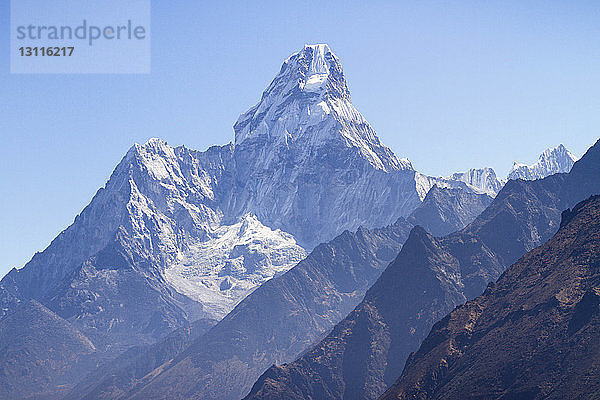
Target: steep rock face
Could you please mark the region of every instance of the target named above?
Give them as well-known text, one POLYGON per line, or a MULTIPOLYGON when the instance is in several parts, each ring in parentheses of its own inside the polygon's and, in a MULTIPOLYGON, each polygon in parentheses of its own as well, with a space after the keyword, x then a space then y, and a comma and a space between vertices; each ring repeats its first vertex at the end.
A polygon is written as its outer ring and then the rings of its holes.
POLYGON ((404 257, 399 257, 388 269, 404 271, 404 275, 385 272, 365 297, 364 301, 320 343, 293 363, 271 367, 257 381, 247 399, 330 399, 377 398, 399 375, 410 352, 416 350, 436 319, 440 317, 440 310, 448 311, 461 303, 456 291, 457 286, 463 298, 471 299, 481 294, 487 283, 497 278, 507 266, 513 263, 523 254, 548 240, 558 229, 560 222, 560 210, 572 206, 577 196, 586 197, 600 189, 600 142, 597 142, 575 165, 569 174, 559 174, 535 181, 510 181, 487 208, 470 224, 460 231, 438 239, 432 239, 429 247, 438 258, 453 260, 437 271, 446 271, 432 281, 446 297, 428 296, 420 290, 424 277, 415 284, 414 293, 408 286, 398 290, 395 286, 414 281, 409 274, 425 274, 435 266, 435 262, 419 263, 417 259, 435 260, 423 247, 413 246, 419 253, 409 257, 403 248, 404 257), (451 277, 461 282, 462 286, 443 285, 451 277), (353 359, 360 354, 362 362, 353 359))
POLYGON ((344 230, 355 230, 358 226, 379 227, 392 223, 400 216, 405 216, 419 204, 421 198, 417 192, 413 170, 409 162, 399 159, 380 142, 371 126, 352 104, 340 61, 327 45, 308 45, 287 59, 278 74, 264 92, 258 104, 240 116, 234 127, 235 141, 236 187, 224 202, 225 214, 252 212, 265 224, 292 233, 302 247, 312 249, 316 244, 327 241, 344 230))
MULTIPOLYGON (((263 94, 259 103, 241 116, 234 126, 235 134, 235 145, 240 145, 245 141, 261 137, 265 140, 293 146, 298 143, 322 145, 342 139, 347 147, 355 147, 375 168, 389 171, 408 168, 406 164, 396 158, 390 150, 381 144, 373 129, 351 103, 350 95, 339 59, 326 44, 305 45, 303 50, 292 55, 284 63, 280 71, 263 94)), ((273 160, 266 157, 261 159, 262 164, 267 164, 273 160)))
POLYGON ((530 180, 541 179, 556 173, 562 173, 569 172, 577 159, 574 155, 561 144, 559 146, 545 150, 539 157, 538 161, 532 165, 528 165, 515 162, 508 176, 508 180, 515 179, 519 179, 530 180))
POLYGON ((504 185, 505 181, 498 178, 495 172, 492 168, 482 168, 478 169, 470 169, 465 172, 454 173, 447 179, 464 182, 469 185, 493 197, 497 194, 504 185))
POLYGON ((105 187, 99 190, 90 203, 67 229, 56 238, 44 252, 37 254, 23 269, 11 271, 0 283, 0 315, 4 315, 31 297, 43 302, 91 336, 102 351, 155 340, 187 321, 199 318, 220 319, 246 295, 269 279, 288 270, 318 243, 328 241, 346 229, 354 230, 361 226, 385 226, 411 211, 420 203, 412 168, 380 143, 372 128, 352 105, 339 59, 324 45, 307 46, 287 60, 257 106, 241 116, 235 125, 236 139, 234 143, 200 152, 181 147, 174 148, 159 139, 151 139, 146 144, 133 146, 115 169, 105 187))
POLYGON ((363 302, 342 321, 333 330, 324 340, 293 363, 272 367, 261 376, 246 399, 376 399, 401 371, 406 358, 419 344, 434 322, 475 293, 480 293, 489 279, 498 277, 503 267, 488 248, 475 238, 459 239, 452 237, 435 239, 417 226, 412 231, 396 260, 391 264, 367 293, 363 302))
MULTIPOLYGON (((175 329, 183 319, 222 318, 242 298, 266 280, 289 269, 313 247, 334 237, 346 229, 354 230, 362 225, 370 227, 385 226, 413 210, 425 195, 417 190, 415 172, 407 160, 399 160, 380 142, 371 126, 352 105, 340 61, 326 45, 306 46, 287 60, 257 105, 241 116, 235 125, 235 143, 200 152, 181 147, 174 148, 159 139, 151 139, 146 144, 133 146, 115 169, 105 187, 99 190, 90 203, 67 229, 58 236, 43 253, 37 254, 23 269, 11 271, 0 283, 0 314, 5 314, 27 299, 54 299, 53 304, 69 302, 56 296, 73 283, 90 287, 91 292, 105 290, 89 286, 108 284, 106 279, 83 282, 82 267, 94 263, 100 253, 109 252, 111 247, 120 247, 135 258, 110 267, 114 271, 135 270, 136 280, 145 281, 169 303, 179 303, 178 317, 167 316, 163 324, 175 329), (206 248, 228 236, 248 215, 252 215, 253 236, 228 241, 220 250, 217 265, 208 265, 206 248)), ((124 325, 147 325, 150 320, 124 321, 124 325)))
POLYGON ((461 229, 473 221, 493 200, 490 196, 483 194, 472 193, 459 189, 439 188, 436 184, 427 194, 422 204, 413 211, 407 219, 410 222, 421 225, 428 232, 437 237, 442 236, 461 229))
POLYGON ((600 389, 598 364, 600 329, 600 197, 595 196, 577 205, 574 210, 565 212, 561 229, 550 241, 529 253, 506 271, 496 284, 492 285, 478 298, 458 308, 436 324, 417 352, 411 356, 401 377, 381 399, 492 399, 499 398, 556 399, 594 399, 600 389))
POLYGON ((26 399, 55 398, 62 395, 77 379, 81 378, 81 367, 94 361, 95 348, 91 341, 74 328, 67 322, 36 301, 30 300, 19 305, 13 313, 0 320, 0 398, 7 399, 17 398, 26 399))
POLYGON ((386 228, 371 230, 361 228, 355 233, 346 231, 331 242, 317 246, 309 256, 288 272, 265 283, 246 298, 225 318, 172 361, 165 364, 152 373, 146 381, 141 381, 131 394, 132 398, 161 398, 168 396, 179 398, 228 399, 239 399, 249 390, 251 385, 264 369, 273 363, 293 360, 296 356, 326 332, 359 302, 368 288, 398 252, 406 238, 411 225, 402 220, 386 228))

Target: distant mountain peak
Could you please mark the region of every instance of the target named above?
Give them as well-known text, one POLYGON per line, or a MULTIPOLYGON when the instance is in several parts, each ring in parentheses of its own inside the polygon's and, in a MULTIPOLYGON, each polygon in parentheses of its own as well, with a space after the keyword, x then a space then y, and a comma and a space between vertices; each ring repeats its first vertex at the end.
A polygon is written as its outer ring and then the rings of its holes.
POLYGON ((559 173, 569 172, 577 158, 562 144, 555 147, 546 149, 539 157, 536 163, 529 165, 515 161, 511 170, 508 175, 508 179, 519 179, 530 180, 541 179, 552 174, 559 173))
POLYGON ((129 150, 129 152, 140 152, 140 150, 146 151, 151 150, 158 150, 170 147, 168 143, 164 140, 156 137, 151 137, 146 142, 142 144, 138 143, 134 143, 129 150))
POLYGON ((487 194, 494 197, 504 185, 505 181, 498 178, 494 170, 488 167, 483 167, 485 168, 469 169, 468 171, 455 173, 448 177, 449 180, 461 181, 474 188, 479 192, 487 194))
POLYGON ((555 147, 546 149, 539 157, 537 162, 531 165, 523 164, 515 161, 506 179, 500 178, 493 169, 489 167, 469 169, 465 172, 458 172, 444 178, 439 178, 443 181, 447 182, 463 182, 477 193, 484 193, 489 195, 495 197, 508 180, 520 179, 527 180, 543 179, 551 174, 569 172, 577 158, 562 144, 555 147))
POLYGON ((540 154, 539 160, 543 161, 546 160, 562 155, 566 156, 570 158, 574 161, 576 161, 577 157, 572 154, 563 144, 559 144, 558 146, 551 148, 546 149, 541 155, 540 154))

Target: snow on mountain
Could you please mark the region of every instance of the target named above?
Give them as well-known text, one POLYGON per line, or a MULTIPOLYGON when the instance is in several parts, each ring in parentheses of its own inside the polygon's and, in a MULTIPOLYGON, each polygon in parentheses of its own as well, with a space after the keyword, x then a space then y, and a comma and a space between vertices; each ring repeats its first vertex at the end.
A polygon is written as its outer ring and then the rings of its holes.
POLYGON ((493 197, 497 194, 504 185, 505 181, 498 178, 495 172, 492 168, 486 167, 487 168, 471 169, 465 172, 454 173, 446 179, 464 182, 476 190, 487 194, 493 197))
POLYGON ((242 299, 255 288, 278 274, 285 272, 302 260, 306 255, 305 250, 296 244, 293 236, 279 230, 273 230, 261 224, 253 214, 246 214, 236 224, 220 226, 210 233, 211 238, 207 240, 199 240, 187 246, 187 251, 180 254, 179 259, 165 270, 165 277, 178 291, 203 304, 209 314, 217 318, 223 318, 242 299))
POLYGON ((476 193, 484 193, 494 197, 500 190, 508 180, 515 179, 533 180, 537 179, 541 179, 556 173, 569 172, 577 158, 561 144, 554 148, 550 148, 546 150, 540 155, 538 160, 535 164, 529 165, 522 164, 515 162, 506 180, 498 177, 493 169, 488 167, 476 169, 469 169, 468 171, 455 173, 448 177, 442 178, 420 177, 420 193, 429 189, 434 183, 440 187, 449 186, 455 186, 457 181, 463 182, 476 193))
POLYGON ((540 155, 538 161, 531 165, 522 164, 515 161, 511 170, 508 175, 508 179, 519 179, 530 180, 541 179, 552 174, 569 172, 573 165, 577 159, 570 151, 566 149, 564 145, 560 144, 559 146, 547 149, 540 155))
POLYGON ((422 200, 417 192, 414 171, 407 159, 400 160, 380 142, 373 128, 352 104, 340 61, 326 44, 305 46, 287 59, 256 105, 241 115, 235 124, 234 155, 237 171, 238 190, 227 200, 228 212, 239 216, 252 211, 265 226, 281 229, 294 235, 299 244, 308 249, 335 236, 346 229, 354 230, 361 225, 372 227, 384 226, 394 222, 398 217, 408 215, 422 200))
POLYGON ((467 173, 458 173, 454 174, 450 177, 432 177, 416 172, 415 177, 416 187, 420 200, 423 201, 430 190, 435 186, 446 189, 460 189, 469 193, 482 194, 487 194, 493 197, 498 193, 488 190, 487 186, 477 186, 481 183, 474 179, 469 181, 467 173))
POLYGON ((290 56, 284 63, 279 73, 264 92, 259 103, 240 116, 234 127, 235 131, 235 144, 238 145, 248 138, 264 137, 268 140, 280 143, 300 142, 306 143, 308 149, 328 144, 332 140, 343 138, 346 146, 356 148, 375 168, 387 171, 410 168, 403 162, 399 161, 389 149, 381 144, 372 127, 351 103, 350 95, 339 59, 326 44, 307 45, 300 51, 290 56))
POLYGON ((420 203, 425 194, 417 191, 416 174, 408 160, 400 160, 379 141, 373 129, 352 104, 340 62, 327 45, 311 45, 290 56, 255 106, 241 116, 235 124, 235 139, 233 143, 200 151, 171 146, 160 139, 150 139, 146 144, 135 144, 116 167, 109 180, 68 228, 22 269, 11 271, 0 283, 0 314, 5 315, 29 298, 36 298, 91 338, 101 351, 117 351, 131 345, 151 342, 188 321, 200 318, 219 319, 258 285, 291 267, 318 244, 330 240, 345 230, 355 231, 359 226, 376 227, 386 226, 407 215, 420 203))
POLYGON ((408 160, 398 158, 379 141, 373 128, 352 104, 340 61, 327 45, 307 45, 287 59, 256 105, 241 115, 234 126, 235 138, 233 143, 200 151, 171 146, 160 139, 151 139, 143 145, 135 144, 116 167, 105 187, 99 190, 90 203, 67 229, 21 270, 12 270, 0 283, 0 314, 9 313, 21 301, 33 298, 42 302, 97 343, 105 343, 107 350, 152 341, 188 321, 200 318, 219 319, 258 285, 293 266, 308 251, 347 230, 354 231, 360 226, 379 227, 386 226, 411 213, 422 201, 432 186, 459 188, 473 192, 475 187, 462 181, 427 177, 415 171, 408 160))

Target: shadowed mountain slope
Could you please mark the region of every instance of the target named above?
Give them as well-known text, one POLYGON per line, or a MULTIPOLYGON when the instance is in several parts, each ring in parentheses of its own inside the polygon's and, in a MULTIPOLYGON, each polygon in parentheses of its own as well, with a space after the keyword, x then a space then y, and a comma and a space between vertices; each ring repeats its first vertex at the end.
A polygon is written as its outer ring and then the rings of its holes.
POLYGON ((600 370, 598 363, 600 353, 600 196, 595 196, 564 212, 561 227, 557 234, 544 245, 530 252, 508 269, 496 283, 490 285, 483 295, 455 310, 435 325, 417 352, 411 356, 400 379, 382 396, 382 400, 401 399, 584 399, 597 398, 600 391, 600 370))
MULTIPOLYGON (((342 318, 362 297, 368 287, 398 252, 412 225, 401 219, 388 228, 371 230, 361 228, 355 233, 346 233, 326 245, 319 246, 308 258, 287 274, 274 279, 274 283, 259 289, 233 311, 231 315, 215 328, 215 334, 210 334, 198 342, 208 342, 203 347, 195 346, 197 353, 194 358, 204 360, 208 369, 194 369, 195 373, 210 376, 217 373, 209 371, 217 361, 223 365, 235 364, 227 373, 232 375, 224 384, 215 379, 205 386, 207 390, 212 386, 226 385, 231 390, 248 390, 251 382, 272 362, 289 360, 304 350, 342 318), (248 355, 262 354, 257 361, 248 355), (228 349, 215 352, 210 349, 228 349)), ((427 225, 443 226, 443 229, 459 229, 472 220, 488 201, 489 196, 463 192, 457 189, 434 188, 430 196, 417 209, 410 218, 414 224, 422 218, 427 225)), ((96 397, 109 398, 123 396, 135 387, 132 393, 140 389, 148 380, 141 380, 142 376, 160 365, 129 357, 120 357, 117 361, 118 369, 109 363, 106 367, 101 367, 85 381, 88 386, 80 385, 72 393, 94 393, 96 397)), ((163 362, 175 357, 177 353, 161 350, 160 345, 153 345, 142 353, 157 351, 161 354, 170 354, 163 362)))
MULTIPOLYGON (((124 396, 135 396, 139 398, 192 397, 223 399, 241 397, 263 370, 274 362, 290 361, 327 331, 355 306, 362 298, 365 292, 399 251, 412 225, 401 219, 394 224, 386 228, 372 230, 361 228, 355 233, 345 232, 330 242, 317 246, 309 256, 288 272, 271 280, 257 289, 245 299, 228 315, 207 333, 196 340, 189 347, 173 360, 166 363, 144 379, 122 386, 119 390, 128 389, 132 392, 124 396), (155 379, 158 372, 165 372, 155 379)), ((114 393, 110 386, 100 382, 93 393, 114 393)))
POLYGON ((339 324, 324 340, 293 363, 272 367, 261 376, 246 399, 375 399, 399 376, 409 354, 416 350, 429 331, 434 322, 460 304, 481 294, 489 281, 495 280, 505 268, 524 254, 548 240, 559 228, 561 209, 572 206, 577 195, 583 198, 600 191, 600 144, 596 143, 575 165, 569 174, 557 174, 538 181, 510 180, 490 205, 470 224, 462 230, 439 239, 422 240, 426 245, 406 247, 368 292, 363 302, 339 324), (414 254, 406 253, 413 248, 414 254), (414 287, 406 286, 411 281, 414 287), (440 260, 448 260, 441 265, 440 260))
POLYGON ((93 363, 96 349, 90 340, 84 336, 66 321, 33 299, 19 305, 13 313, 0 320, 0 399, 39 399, 59 397, 71 387, 73 382, 81 378, 82 367, 89 367, 88 363, 93 363))
POLYGON ((440 188, 435 184, 427 194, 422 204, 413 211, 406 220, 416 225, 420 225, 428 232, 437 237, 446 235, 461 229, 473 221, 493 200, 489 195, 468 192, 461 189, 445 188, 440 188))

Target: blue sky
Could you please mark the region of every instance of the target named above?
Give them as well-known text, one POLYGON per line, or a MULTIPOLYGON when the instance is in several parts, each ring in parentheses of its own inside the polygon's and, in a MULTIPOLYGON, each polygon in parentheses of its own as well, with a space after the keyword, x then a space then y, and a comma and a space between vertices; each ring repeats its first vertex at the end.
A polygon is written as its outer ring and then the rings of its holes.
POLYGON ((134 142, 142 142, 157 136, 173 144, 199 149, 231 141, 235 119, 257 101, 285 58, 307 43, 328 43, 342 61, 355 105, 374 126, 382 140, 400 157, 408 157, 419 171, 440 176, 472 167, 491 166, 504 176, 514 160, 533 162, 544 148, 562 143, 579 156, 600 136, 600 3, 589 1, 415 2, 381 1, 226 2, 152 1, 152 73, 148 75, 9 75, 9 1, 0 0, 0 53, 0 111, 0 160, 2 183, 0 190, 0 277, 13 266, 21 266, 71 222, 108 178, 115 165, 134 142))

